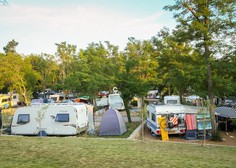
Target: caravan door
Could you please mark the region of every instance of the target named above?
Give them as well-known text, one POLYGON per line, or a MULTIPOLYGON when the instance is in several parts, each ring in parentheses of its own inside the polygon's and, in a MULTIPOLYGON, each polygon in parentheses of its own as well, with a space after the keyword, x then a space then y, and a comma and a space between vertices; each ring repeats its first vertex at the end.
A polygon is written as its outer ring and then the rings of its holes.
POLYGON ((37 107, 19 107, 15 112, 12 120, 11 129, 11 133, 15 135, 37 135, 38 133, 38 125, 36 119, 36 114, 35 109, 36 111, 37 107))

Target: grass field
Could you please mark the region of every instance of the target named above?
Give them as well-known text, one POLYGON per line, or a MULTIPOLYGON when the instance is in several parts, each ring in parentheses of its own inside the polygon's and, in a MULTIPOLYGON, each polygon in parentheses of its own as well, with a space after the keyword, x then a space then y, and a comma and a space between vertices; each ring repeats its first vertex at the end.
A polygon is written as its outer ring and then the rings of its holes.
POLYGON ((172 167, 199 167, 235 167, 236 163, 236 148, 232 147, 216 146, 208 146, 202 147, 201 145, 191 144, 175 143, 155 141, 144 142, 142 141, 131 141, 123 139, 92 138, 76 137, 32 137, 10 136, 0 136, 0 167, 3 168, 39 168, 58 167, 62 168, 85 167, 128 167, 126 168, 135 167, 172 167))

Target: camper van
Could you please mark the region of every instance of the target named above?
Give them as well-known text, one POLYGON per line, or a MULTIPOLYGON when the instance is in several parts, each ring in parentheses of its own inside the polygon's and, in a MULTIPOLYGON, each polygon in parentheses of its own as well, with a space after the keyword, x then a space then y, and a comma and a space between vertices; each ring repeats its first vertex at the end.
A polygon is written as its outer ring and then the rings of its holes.
POLYGON ((49 104, 45 105, 45 104, 34 106, 25 107, 21 107, 16 110, 12 120, 11 129, 11 134, 16 135, 75 135, 85 130, 88 124, 88 112, 85 104, 81 103, 70 105, 72 104, 49 104))
POLYGON ((185 134, 186 132, 186 128, 185 115, 188 114, 197 114, 197 113, 200 109, 200 107, 192 106, 186 106, 179 103, 179 97, 177 96, 167 96, 165 97, 164 98, 164 104, 158 104, 152 103, 147 106, 147 114, 148 112, 147 121, 147 126, 149 129, 152 135, 156 136, 157 135, 161 135, 161 125, 164 124, 157 121, 165 122, 166 127, 163 129, 169 133, 167 134, 185 134), (164 118, 164 120, 160 120, 158 119, 164 118))
POLYGON ((0 95, 0 106, 2 109, 6 109, 10 107, 10 100, 9 96, 5 95, 0 95))
POLYGON ((125 109, 123 100, 120 95, 121 94, 115 93, 113 94, 109 94, 108 97, 108 102, 109 108, 111 108, 116 109, 120 111, 125 109))

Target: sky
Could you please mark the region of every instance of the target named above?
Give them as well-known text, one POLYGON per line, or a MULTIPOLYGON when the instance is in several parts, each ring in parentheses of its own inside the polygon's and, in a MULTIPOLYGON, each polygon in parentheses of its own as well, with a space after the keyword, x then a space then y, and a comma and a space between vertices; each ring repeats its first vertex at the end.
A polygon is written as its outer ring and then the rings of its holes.
POLYGON ((146 40, 156 35, 161 28, 166 27, 173 29, 176 23, 171 12, 162 10, 164 6, 174 2, 170 0, 7 0, 9 6, 0 6, 0 52, 4 53, 3 49, 9 41, 14 40, 18 42, 16 49, 17 52, 24 55, 45 53, 50 54, 55 54, 57 49, 55 43, 60 43, 65 41, 68 44, 73 44, 77 46, 77 49, 85 49, 92 42, 97 43, 107 41, 114 45, 119 46, 120 51, 124 49, 128 41, 128 37, 134 37, 138 40, 146 40))

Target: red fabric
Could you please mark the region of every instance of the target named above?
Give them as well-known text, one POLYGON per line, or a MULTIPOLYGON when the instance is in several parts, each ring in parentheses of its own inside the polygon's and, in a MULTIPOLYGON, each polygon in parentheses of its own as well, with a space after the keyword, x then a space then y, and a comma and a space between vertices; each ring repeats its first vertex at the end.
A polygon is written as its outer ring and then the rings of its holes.
POLYGON ((187 130, 193 130, 197 129, 196 126, 195 115, 193 114, 186 114, 185 118, 186 116, 186 120, 187 130))

